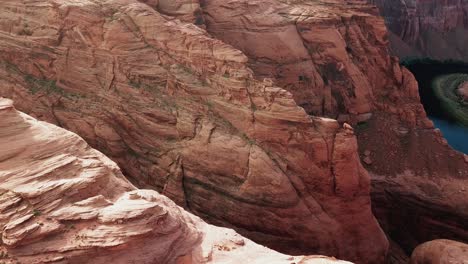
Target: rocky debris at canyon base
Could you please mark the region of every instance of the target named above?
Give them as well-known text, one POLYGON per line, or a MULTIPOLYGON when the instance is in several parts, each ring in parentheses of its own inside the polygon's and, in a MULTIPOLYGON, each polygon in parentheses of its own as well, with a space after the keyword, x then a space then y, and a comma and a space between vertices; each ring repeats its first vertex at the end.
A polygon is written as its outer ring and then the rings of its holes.
POLYGON ((75 134, 50 124, 39 121, 16 110, 9 99, 0 98, 0 176, 0 263, 94 263, 175 263, 179 264, 212 263, 305 263, 316 264, 351 263, 320 256, 298 257, 284 255, 254 243, 229 229, 208 225, 199 218, 188 213, 167 198, 152 190, 138 190, 124 177, 116 164, 99 152, 93 149, 81 138, 75 134))
POLYGON ((389 38, 391 42, 392 51, 401 58, 408 57, 429 57, 441 60, 453 59, 468 62, 468 49, 465 47, 468 42, 468 1, 464 0, 451 1, 429 0, 367 0, 377 5, 380 9, 382 14, 386 19, 386 23, 390 31, 389 38))
POLYGON ((112 0, 100 1, 23 1, 4 0, 0 5, 0 96, 16 99, 17 108, 39 119, 53 123, 76 133, 119 165, 126 176, 138 187, 155 189, 210 223, 230 227, 255 241, 292 254, 319 253, 362 263, 383 263, 389 243, 371 211, 370 190, 372 194, 374 212, 388 235, 409 254, 419 243, 442 237, 468 241, 468 202, 461 188, 468 185, 468 166, 463 155, 450 149, 428 119, 419 100, 417 83, 410 72, 400 66, 397 58, 389 56, 387 31, 377 8, 362 1, 288 1, 284 0, 250 1, 245 0, 163 1, 112 0), (362 166, 360 157, 372 161, 362 166))

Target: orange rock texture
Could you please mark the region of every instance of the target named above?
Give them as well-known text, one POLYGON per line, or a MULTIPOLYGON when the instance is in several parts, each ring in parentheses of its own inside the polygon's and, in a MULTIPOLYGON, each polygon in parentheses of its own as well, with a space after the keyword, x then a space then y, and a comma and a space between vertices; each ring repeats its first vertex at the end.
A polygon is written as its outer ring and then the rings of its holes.
POLYGON ((444 239, 440 239, 438 240, 430 241, 423 244, 417 247, 412 254, 410 263, 413 264, 463 264, 468 263, 468 245, 463 243, 458 242, 444 239))
MULTIPOLYGON (((361 159, 372 176, 372 191, 374 211, 387 234, 401 244, 408 253, 421 242, 442 237, 468 241, 467 209, 468 167, 463 155, 452 150, 427 118, 419 99, 417 82, 409 71, 399 66, 396 58, 390 57, 387 47, 389 43, 383 20, 378 15, 378 10, 360 1, 294 1, 234 1, 227 5, 221 0, 206 0, 202 6, 207 31, 218 38, 242 50, 249 58, 249 64, 257 79, 271 78, 276 83, 290 91, 296 102, 310 114, 329 117, 355 125, 361 159)), ((432 1, 433 5, 443 9, 446 3, 432 1)))
POLYGON ((93 149, 81 138, 75 134, 48 123, 42 122, 15 110, 11 100, 0 98, 0 184, 0 228, 1 232, 0 257, 2 263, 111 263, 175 263, 179 264, 212 263, 310 263, 350 263, 320 256, 294 257, 281 254, 254 243, 231 230, 208 225, 199 218, 186 212, 172 201, 152 190, 138 190, 124 177, 116 164, 99 152, 93 149))
POLYGON ((292 94, 268 80, 257 81, 248 65, 248 59, 242 52, 215 38, 193 24, 176 20, 171 14, 186 16, 182 7, 169 5, 160 13, 151 5, 130 0, 109 1, 29 1, 20 4, 16 1, 7 1, 0 4, 2 15, 0 49, 3 62, 0 94, 15 100, 18 108, 42 120, 48 121, 75 132, 119 164, 123 171, 137 186, 153 188, 212 223, 235 228, 254 240, 291 253, 319 253, 349 260, 380 261, 385 257, 388 241, 371 212, 369 191, 370 185, 369 176, 360 163, 353 129, 343 129, 336 120, 309 116, 294 100, 292 94))
POLYGON ((379 17, 377 8, 362 1, 237 0, 167 1, 106 0, 24 1, 3 0, 0 6, 0 96, 14 99, 19 109, 39 119, 53 123, 76 133, 119 165, 126 176, 138 187, 154 189, 211 223, 233 228, 255 241, 291 254, 322 254, 362 263, 383 263, 389 243, 371 211, 369 170, 372 180, 373 208, 382 226, 395 241, 410 250, 419 243, 445 234, 451 238, 468 239, 466 210, 468 206, 462 188, 467 185, 468 167, 463 156, 450 149, 427 118, 419 101, 417 84, 410 72, 399 66, 398 59, 389 56, 387 34, 383 19, 379 17))

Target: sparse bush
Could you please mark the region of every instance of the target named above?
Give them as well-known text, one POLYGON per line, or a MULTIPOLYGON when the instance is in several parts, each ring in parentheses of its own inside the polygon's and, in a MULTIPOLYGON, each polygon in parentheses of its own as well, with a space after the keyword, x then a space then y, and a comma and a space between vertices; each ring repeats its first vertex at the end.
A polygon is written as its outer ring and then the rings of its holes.
POLYGON ((134 80, 129 80, 128 85, 129 83, 129 86, 134 88, 136 89, 140 89, 141 87, 141 83, 134 80))
POLYGON ((369 126, 368 122, 364 121, 362 122, 358 122, 356 126, 357 129, 359 130, 363 130, 368 128, 369 126))
POLYGON ((43 213, 39 210, 35 209, 33 211, 33 215, 36 217, 41 215, 43 213))
POLYGON ((33 35, 33 31, 30 29, 28 24, 24 24, 24 25, 21 31, 20 30, 18 34, 24 36, 29 36, 33 35))
POLYGON ((65 94, 64 90, 56 85, 56 80, 38 79, 31 75, 26 75, 25 80, 28 83, 29 87, 28 87, 32 94, 35 94, 41 91, 47 93, 45 94, 50 94, 54 93, 63 95, 65 94))
POLYGON ((250 145, 255 145, 256 143, 256 141, 255 140, 250 138, 244 133, 243 135, 242 133, 242 138, 250 145))
POLYGON ((33 35, 33 34, 32 30, 31 30, 27 28, 23 28, 18 34, 22 36, 29 36, 33 35))

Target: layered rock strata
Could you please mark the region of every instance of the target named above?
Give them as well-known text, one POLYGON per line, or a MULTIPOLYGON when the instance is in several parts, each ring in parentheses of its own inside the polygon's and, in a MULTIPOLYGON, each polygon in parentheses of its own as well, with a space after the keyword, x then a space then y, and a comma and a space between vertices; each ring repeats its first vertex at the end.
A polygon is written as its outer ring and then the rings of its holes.
POLYGON ((383 20, 379 18, 377 10, 361 1, 312 1, 233 1, 227 4, 220 0, 205 0, 201 6, 204 12, 206 28, 212 35, 242 50, 249 57, 249 63, 257 79, 269 78, 292 93, 295 99, 309 114, 333 117, 342 122, 349 122, 355 126, 359 142, 360 155, 366 168, 371 172, 374 211, 386 231, 409 253, 415 246, 424 241, 445 237, 468 241, 467 210, 468 166, 463 155, 452 150, 427 118, 419 99, 417 83, 411 73, 398 65, 398 59, 389 56, 387 47, 389 43, 383 20))
POLYGON ((3 1, 0 7, 0 55, 3 65, 0 71, 0 94, 15 99, 19 109, 75 132, 119 164, 123 171, 137 186, 153 188, 212 223, 232 227, 256 241, 293 253, 320 253, 365 263, 382 262, 389 244, 371 212, 369 192, 369 176, 360 163, 353 128, 344 128, 335 120, 310 116, 295 103, 292 93, 278 87, 270 80, 255 80, 247 58, 242 52, 212 37, 200 27, 176 19, 195 23, 197 18, 188 11, 172 12, 170 7, 159 12, 160 5, 129 0, 95 1, 3 1))
POLYGON ((418 243, 443 236, 467 240, 467 203, 463 190, 467 183, 468 168, 463 156, 450 149, 428 120, 419 101, 417 84, 410 72, 399 66, 398 59, 388 56, 386 29, 377 9, 361 1, 291 1, 279 0, 257 1, 139 1, 128 0, 88 1, 27 1, 21 4, 11 0, 0 4, 0 56, 4 63, 0 70, 0 95, 16 98, 20 109, 77 133, 120 165, 124 172, 137 186, 154 188, 212 223, 233 227, 257 241, 291 253, 320 253, 362 262, 382 263, 388 244, 370 210, 368 174, 359 161, 360 156, 373 176, 374 211, 389 234, 409 252, 418 243))
POLYGON ((0 263, 110 263, 175 263, 179 264, 218 263, 350 263, 319 256, 299 257, 287 256, 258 245, 230 230, 209 225, 175 205, 172 201, 152 190, 138 190, 123 176, 116 164, 99 152, 91 148, 77 135, 47 123, 39 121, 15 110, 11 101, 0 97, 0 263))

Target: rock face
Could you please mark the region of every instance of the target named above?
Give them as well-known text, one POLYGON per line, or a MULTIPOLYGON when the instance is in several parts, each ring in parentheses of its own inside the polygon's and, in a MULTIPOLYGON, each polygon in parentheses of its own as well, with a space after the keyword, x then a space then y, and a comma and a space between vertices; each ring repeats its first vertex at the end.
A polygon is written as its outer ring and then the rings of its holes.
POLYGON ((309 114, 329 116, 355 125, 359 141, 360 156, 367 169, 371 172, 374 211, 386 231, 409 253, 419 243, 436 238, 447 237, 468 241, 467 201, 465 192, 468 188, 468 167, 463 156, 449 148, 445 140, 433 128, 420 103, 417 84, 410 72, 398 65, 398 60, 388 55, 386 31, 383 22, 377 15, 377 10, 361 2, 349 2, 345 5, 339 1, 306 2, 302 1, 234 1, 227 5, 221 0, 205 0, 201 6, 205 15, 206 29, 214 36, 242 50, 246 55, 257 79, 271 78, 292 93, 295 99, 309 114))
POLYGON ((249 1, 245 0, 165 1, 110 0, 104 1, 19 1, 7 0, 0 3, 0 94, 15 99, 20 110, 75 132, 120 165, 124 172, 137 186, 155 189, 211 223, 231 227, 256 241, 289 253, 318 253, 365 263, 382 263, 389 244, 370 211, 369 176, 359 160, 364 159, 372 177, 373 207, 384 229, 409 252, 418 243, 444 235, 467 241, 467 202, 461 188, 467 185, 468 168, 463 156, 450 149, 427 118, 419 101, 417 84, 410 72, 399 66, 398 59, 388 56, 386 28, 376 8, 362 1, 307 1, 283 0, 249 1))
POLYGON ((466 244, 449 240, 441 239, 424 243, 416 248, 413 253, 411 257, 411 264, 464 264, 468 263, 468 245, 466 244))
POLYGON ((397 74, 401 83, 402 73, 397 61, 393 61, 386 53, 386 33, 383 20, 377 16, 377 10, 369 5, 357 2, 346 5, 339 1, 322 1, 318 2, 269 0, 265 1, 248 1, 244 0, 234 1, 227 5, 221 0, 206 0, 202 6, 205 16, 207 32, 243 51, 249 58, 249 64, 258 79, 268 78, 292 93, 296 102, 310 114, 338 118, 341 114, 343 120, 361 115, 364 121, 370 117, 369 113, 374 109, 374 97, 379 95, 383 87, 400 85, 397 80, 381 77, 390 74, 397 74))
POLYGON ((379 7, 391 32, 390 37, 392 49, 394 53, 401 57, 414 56, 418 56, 431 57, 437 59, 451 59, 468 61, 468 49, 466 44, 468 43, 468 1, 464 0, 441 1, 437 0, 368 0, 379 7))
MULTIPOLYGON (((212 37, 197 26, 174 19, 171 5, 161 13, 156 10, 160 5, 141 3, 133 0, 91 1, 28 1, 21 3, 11 0, 0 4, 0 57, 2 61, 0 76, 0 95, 16 99, 18 108, 42 120, 57 124, 78 134, 119 164, 123 171, 137 186, 153 188, 212 223, 232 227, 258 242, 292 253, 319 253, 364 263, 380 263, 386 255, 388 241, 371 212, 369 176, 360 163, 353 129, 344 129, 334 120, 309 116, 293 99, 292 95, 269 80, 255 80, 247 58, 242 52, 212 37)), ((192 22, 190 12, 176 8, 186 21, 192 22)))
POLYGON ((97 151, 91 148, 77 135, 47 123, 38 121, 13 109, 11 100, 0 98, 0 186, 0 260, 4 263, 107 263, 174 263, 182 264, 199 263, 288 263, 349 263, 318 256, 302 257, 290 257, 260 246, 230 230, 209 225, 175 205, 172 201, 154 191, 137 189, 125 179, 116 164, 97 151))

